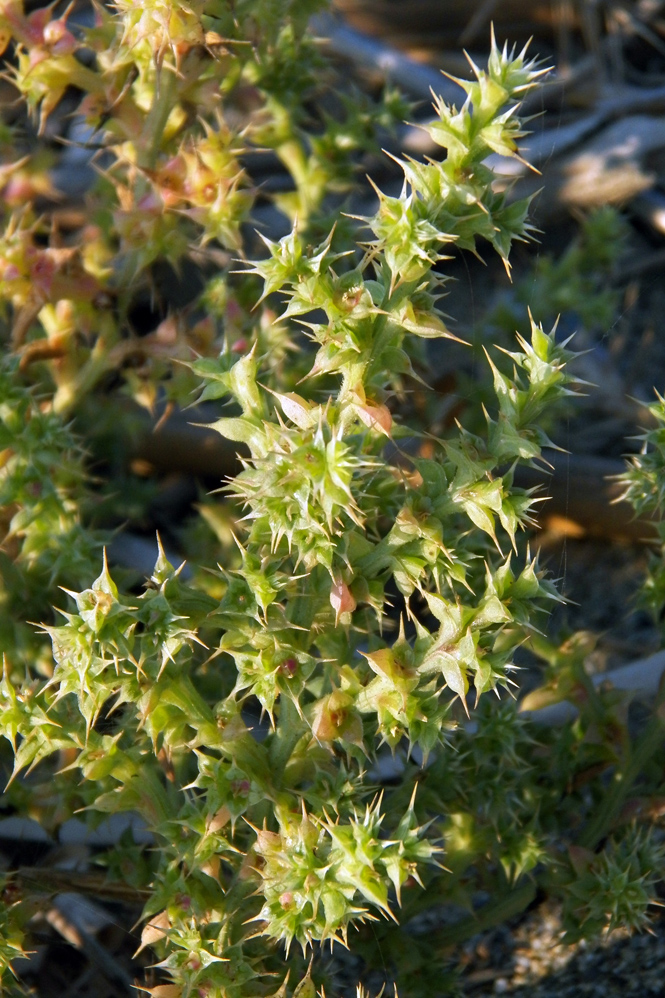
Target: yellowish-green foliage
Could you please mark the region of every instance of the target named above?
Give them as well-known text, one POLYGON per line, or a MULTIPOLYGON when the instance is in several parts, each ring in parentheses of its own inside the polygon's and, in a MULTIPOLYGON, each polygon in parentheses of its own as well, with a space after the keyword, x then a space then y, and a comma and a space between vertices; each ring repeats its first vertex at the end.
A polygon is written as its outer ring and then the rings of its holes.
MULTIPOLYGON (((444 900, 471 906, 477 889, 488 890, 498 913, 530 903, 538 883, 565 896, 571 934, 646 921, 660 851, 645 834, 603 847, 628 785, 625 780, 571 862, 559 848, 571 816, 584 823, 604 788, 599 778, 585 797, 574 779, 590 765, 622 773, 624 745, 587 734, 608 725, 612 707, 589 696, 578 725, 561 737, 535 736, 509 699, 515 651, 540 628, 557 591, 517 543, 535 498, 512 484, 516 463, 536 461, 547 442, 540 422, 570 391, 566 348, 535 322, 510 352, 489 349, 494 401, 483 432, 430 441, 431 456, 409 456, 402 443, 423 433, 403 425, 391 397, 413 378, 411 338, 451 338, 438 307, 447 252, 488 241, 508 265, 511 244, 529 237, 528 204, 494 192, 488 154, 513 155, 522 132, 518 103, 543 71, 525 55, 493 45, 487 69, 475 68, 459 110, 435 99, 435 118, 427 128, 443 158, 400 162, 405 184, 399 197, 379 192, 375 214, 323 232, 324 193, 351 182, 354 151, 369 146, 371 111, 349 102, 344 117, 310 131, 303 100, 325 68, 304 28, 318 2, 257 0, 99 5, 94 27, 78 29, 46 7, 26 16, 20 3, 3 0, 0 16, 14 83, 42 128, 72 83, 83 93, 79 109, 103 155, 104 176, 90 196, 91 224, 73 248, 45 244, 46 221, 30 208, 9 209, 0 239, 0 294, 14 342, 0 382, 0 486, 6 517, 2 562, 5 668, 0 694, 0 728, 16 754, 8 800, 40 815, 49 828, 83 808, 92 822, 109 813, 138 813, 154 838, 148 852, 122 839, 104 858, 109 872, 146 891, 144 943, 154 948, 174 996, 312 995, 326 973, 320 943, 356 946, 370 965, 384 952, 408 996, 424 994, 440 972, 436 954, 455 934, 440 930, 434 950, 414 936, 406 947, 394 924, 444 900), (245 512, 237 525, 238 559, 223 565, 209 588, 187 584, 161 551, 145 590, 121 593, 105 561, 94 583, 91 561, 102 564, 99 537, 84 525, 90 489, 80 448, 64 420, 110 372, 148 407, 160 393, 173 400, 226 400, 232 407, 212 427, 240 447, 242 469, 226 486, 245 512), (133 291, 149 282, 155 261, 179 266, 194 248, 223 263, 196 305, 137 342, 127 329, 133 291), (243 164, 245 151, 272 148, 293 178, 293 190, 276 199, 293 226, 250 262, 242 250, 256 192, 243 164), (382 789, 378 761, 394 753, 399 777, 382 789), (17 603, 30 597, 45 624, 38 634, 17 603), (255 103, 240 132, 233 124, 243 97, 255 103), (47 620, 50 599, 62 607, 57 623, 47 620), (285 950, 293 973, 282 985, 285 950)), ((3 911, 1 958, 7 966, 18 950, 27 901, 13 898, 3 911)), ((573 648, 546 652, 565 691, 590 688, 573 648)), ((659 719, 642 752, 659 748, 659 719)), ((6 166, 7 176, 31 173, 20 160, 6 166)), ((491 900, 479 918, 500 917, 491 900)))

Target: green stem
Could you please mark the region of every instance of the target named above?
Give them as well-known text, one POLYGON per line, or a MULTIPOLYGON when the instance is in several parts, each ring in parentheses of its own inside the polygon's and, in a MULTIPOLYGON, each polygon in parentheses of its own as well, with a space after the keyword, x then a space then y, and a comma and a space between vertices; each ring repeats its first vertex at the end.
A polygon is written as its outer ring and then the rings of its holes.
POLYGON ((299 201, 298 222, 299 228, 306 227, 310 215, 316 204, 316 193, 311 190, 311 179, 309 175, 308 163, 305 150, 301 142, 295 136, 279 144, 275 150, 278 157, 290 173, 296 187, 299 201))
POLYGON ((278 725, 270 747, 270 758, 271 768, 282 777, 293 750, 303 734, 303 724, 293 701, 283 693, 280 697, 278 725))
POLYGON ((535 899, 537 892, 537 884, 532 881, 527 881, 497 899, 482 907, 478 913, 464 919, 458 923, 439 930, 432 935, 432 944, 437 950, 461 943, 480 932, 484 931, 524 912, 535 899))
POLYGON ((612 785, 593 818, 580 838, 579 845, 593 851, 601 840, 608 834, 632 787, 648 761, 661 746, 665 737, 665 722, 658 709, 649 722, 642 736, 623 767, 615 773, 612 785))
POLYGON ((69 364, 69 369, 64 368, 59 372, 58 385, 52 401, 53 411, 64 417, 69 416, 83 398, 89 395, 101 378, 110 371, 119 366, 122 361, 134 348, 129 341, 120 346, 116 343, 110 345, 107 338, 103 333, 98 337, 90 354, 86 361, 76 368, 74 358, 69 364))
POLYGON ((155 91, 152 104, 145 121, 142 134, 137 144, 137 163, 140 168, 146 170, 154 170, 168 119, 173 109, 176 86, 176 70, 168 64, 162 64, 158 69, 155 82, 155 91))

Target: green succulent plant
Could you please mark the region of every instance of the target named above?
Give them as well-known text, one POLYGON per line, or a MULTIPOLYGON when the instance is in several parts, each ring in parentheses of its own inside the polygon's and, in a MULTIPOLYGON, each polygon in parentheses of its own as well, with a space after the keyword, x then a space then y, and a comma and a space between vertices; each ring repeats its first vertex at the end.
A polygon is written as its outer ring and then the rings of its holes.
MULTIPOLYGON (((371 968, 384 951, 403 994, 422 995, 451 943, 527 907, 540 887, 564 898, 571 934, 642 925, 658 879, 648 871, 661 855, 649 836, 626 831, 620 815, 631 788, 663 744, 658 715, 635 750, 608 697, 589 682, 579 644, 551 645, 539 631, 558 592, 520 541, 537 498, 512 482, 516 464, 535 462, 548 442, 541 423, 570 394, 569 349, 534 321, 511 349, 489 349, 487 372, 494 391, 481 433, 459 427, 443 440, 400 421, 399 394, 414 376, 412 340, 454 339, 438 306, 448 252, 489 242, 507 265, 512 243, 529 238, 528 203, 495 192, 488 154, 514 155, 522 133, 518 103, 544 71, 536 62, 493 42, 487 70, 473 66, 460 109, 436 100, 428 129, 443 158, 397 161, 405 179, 399 197, 377 192, 376 212, 325 230, 326 192, 353 177, 352 151, 372 147, 367 108, 347 103, 346 117, 311 130, 303 100, 324 65, 305 29, 315 2, 156 2, 100 7, 92 29, 75 28, 45 7, 26 15, 18 1, 0 3, 0 29, 13 40, 13 81, 42 125, 73 80, 82 94, 80 110, 113 161, 92 196, 96 224, 75 250, 44 245, 45 223, 30 211, 9 213, 0 242, 0 292, 13 333, 13 352, 0 371, 1 494, 7 522, 0 560, 5 666, 0 693, 0 729, 14 756, 5 800, 53 829, 72 815, 138 814, 153 839, 148 850, 123 838, 98 861, 146 893, 142 943, 154 951, 165 980, 152 989, 155 997, 308 998, 330 984, 323 945, 355 947, 371 968), (111 374, 150 408, 157 398, 228 404, 211 428, 238 445, 240 468, 223 487, 240 509, 235 526, 237 554, 221 563, 210 586, 187 581, 161 549, 145 589, 123 587, 85 513, 95 490, 67 416, 111 374), (199 298, 137 342, 128 327, 133 295, 153 282, 155 261, 183 264, 195 241, 223 262, 199 298), (581 719, 561 736, 535 732, 510 700, 517 651, 526 641, 550 663, 544 699, 577 698, 581 719), (243 162, 248 148, 272 149, 291 174, 294 188, 274 201, 289 218, 290 232, 244 254, 255 191, 243 162), (433 933, 431 949, 403 939, 423 911, 448 901, 465 907, 470 917, 433 933), (38 632, 20 616, 18 578, 34 602, 38 632), (568 820, 585 852, 561 851, 562 828, 568 820), (230 126, 244 101, 255 104, 242 132, 230 126), (599 808, 608 771, 616 781, 599 808), (392 758, 393 780, 381 775, 392 758)), ((17 954, 32 900, 19 894, 3 905, 3 970, 17 954)), ((386 124, 399 104, 388 94, 381 113, 386 124)))

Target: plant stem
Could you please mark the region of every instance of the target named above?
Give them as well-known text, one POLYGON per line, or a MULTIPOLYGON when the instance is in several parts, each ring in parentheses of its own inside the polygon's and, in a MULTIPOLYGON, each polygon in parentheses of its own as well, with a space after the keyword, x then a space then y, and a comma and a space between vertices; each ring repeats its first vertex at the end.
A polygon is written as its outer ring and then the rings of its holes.
POLYGON ((622 769, 616 771, 612 785, 595 815, 580 838, 579 845, 593 851, 610 830, 614 821, 635 781, 652 755, 659 749, 665 738, 665 720, 657 707, 656 711, 650 720, 642 736, 622 769))
POLYGON ((303 734, 303 724, 294 704, 288 696, 283 694, 280 698, 279 719, 276 733, 270 749, 270 761, 274 771, 279 773, 281 778, 295 746, 303 734))
POLYGON ((110 881, 106 875, 43 868, 21 867, 8 875, 30 893, 54 895, 64 892, 74 892, 108 900, 143 905, 150 891, 137 888, 125 882, 110 881))
POLYGON ((137 163, 140 168, 146 170, 154 170, 167 122, 173 108, 176 85, 176 73, 175 68, 163 63, 157 70, 155 85, 155 91, 152 105, 145 120, 142 134, 137 144, 137 163))
POLYGON ((296 186, 299 203, 299 208, 297 219, 299 228, 305 228, 313 208, 315 207, 318 193, 311 190, 311 180, 309 173, 306 153, 301 142, 297 138, 293 137, 276 146, 275 151, 279 159, 287 168, 291 175, 296 186))
POLYGON ((451 926, 447 926, 433 934, 432 943, 439 951, 460 943, 477 934, 518 915, 525 911, 537 896, 537 884, 533 881, 527 881, 497 899, 482 907, 479 912, 451 926))

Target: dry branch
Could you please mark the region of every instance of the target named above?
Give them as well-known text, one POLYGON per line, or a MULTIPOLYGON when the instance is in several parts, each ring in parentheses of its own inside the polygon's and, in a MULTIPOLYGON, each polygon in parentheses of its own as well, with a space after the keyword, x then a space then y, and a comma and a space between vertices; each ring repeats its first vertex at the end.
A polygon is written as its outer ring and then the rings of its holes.
MULTIPOLYGON (((614 479, 625 470, 623 462, 585 455, 563 454, 551 451, 544 455, 552 468, 518 467, 515 478, 516 484, 524 488, 540 487, 547 500, 541 503, 538 513, 541 521, 553 515, 565 517, 580 525, 584 532, 597 536, 620 537, 642 542, 654 539, 656 529, 649 520, 637 519, 629 503, 617 502, 622 486, 614 479)), ((234 472, 237 460, 235 449, 218 434, 189 424, 187 414, 177 413, 153 433, 147 413, 133 442, 132 457, 141 458, 158 471, 168 472, 174 471, 222 480, 234 472)))
POLYGON ((320 14, 312 19, 311 28, 335 55, 353 63, 363 69, 378 73, 413 96, 425 100, 430 100, 432 90, 441 95, 447 103, 458 103, 464 99, 464 93, 458 85, 434 68, 419 63, 393 48, 347 25, 328 14, 320 14))
MULTIPOLYGON (((519 187, 519 197, 542 188, 542 194, 537 200, 535 215, 539 224, 560 212, 562 205, 570 209, 586 210, 608 204, 624 205, 654 185, 655 177, 645 169, 644 161, 648 154, 665 147, 665 120, 661 116, 633 115, 615 122, 586 142, 572 154, 549 164, 543 171, 543 176, 532 179, 528 176, 519 187)), ((530 156, 527 148, 524 155, 530 156)))
MULTIPOLYGON (((355 28, 385 38, 389 38, 405 46, 423 43, 459 47, 464 34, 468 35, 475 19, 479 19, 487 11, 487 0, 419 0, 397 3, 386 0, 335 0, 334 7, 347 18, 355 28)), ((522 0, 501 0, 490 13, 499 39, 507 36, 519 40, 530 36, 551 38, 557 15, 557 3, 553 0, 533 0, 527 7, 522 0)))

